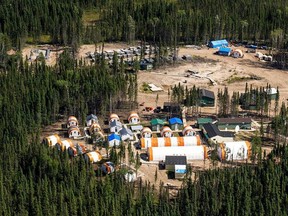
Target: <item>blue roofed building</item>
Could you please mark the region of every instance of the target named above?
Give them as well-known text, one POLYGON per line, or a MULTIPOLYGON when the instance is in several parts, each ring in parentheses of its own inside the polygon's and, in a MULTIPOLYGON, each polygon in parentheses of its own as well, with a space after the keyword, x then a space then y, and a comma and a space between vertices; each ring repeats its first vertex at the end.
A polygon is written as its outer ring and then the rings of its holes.
POLYGON ((181 119, 176 117, 169 119, 169 124, 171 129, 174 130, 180 130, 183 125, 183 123, 181 119))
POLYGON ((116 147, 120 145, 121 137, 118 135, 114 133, 110 134, 108 137, 109 147, 113 147, 116 146, 116 147))
POLYGON ((214 48, 225 47, 225 46, 227 47, 229 45, 227 40, 225 39, 222 40, 210 41, 208 45, 210 48, 214 48))

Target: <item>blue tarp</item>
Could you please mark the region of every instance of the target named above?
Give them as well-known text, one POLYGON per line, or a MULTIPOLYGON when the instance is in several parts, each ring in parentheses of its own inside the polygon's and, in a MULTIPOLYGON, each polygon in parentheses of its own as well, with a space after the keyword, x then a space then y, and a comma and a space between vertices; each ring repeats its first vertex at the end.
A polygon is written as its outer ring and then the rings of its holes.
POLYGON ((216 48, 220 47, 227 46, 229 45, 226 39, 222 40, 210 41, 209 46, 211 48, 216 48))
POLYGON ((182 120, 178 118, 174 117, 174 118, 169 119, 169 123, 170 125, 177 124, 183 124, 182 120))
POLYGON ((115 139, 120 141, 120 139, 121 139, 119 135, 115 134, 112 134, 108 136, 108 140, 111 141, 115 139))
POLYGON ((230 51, 231 53, 231 48, 225 47, 220 47, 218 51, 218 54, 221 55, 229 55, 230 51))

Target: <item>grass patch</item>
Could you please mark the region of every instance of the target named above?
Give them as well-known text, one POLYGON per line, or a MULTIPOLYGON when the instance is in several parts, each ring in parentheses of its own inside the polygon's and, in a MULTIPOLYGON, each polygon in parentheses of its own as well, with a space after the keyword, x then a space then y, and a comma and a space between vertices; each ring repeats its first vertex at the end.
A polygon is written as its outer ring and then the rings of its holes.
POLYGON ((50 35, 41 35, 40 37, 36 39, 32 37, 28 37, 26 40, 26 43, 31 44, 44 44, 51 43, 52 41, 52 39, 50 35))
POLYGON ((234 76, 230 77, 230 78, 226 80, 228 84, 234 83, 237 82, 242 82, 246 81, 251 80, 251 77, 241 77, 235 76, 233 77, 234 76))
POLYGON ((95 22, 100 19, 100 13, 96 10, 98 9, 93 8, 92 9, 88 9, 84 11, 82 19, 84 24, 90 24, 94 22, 95 22))

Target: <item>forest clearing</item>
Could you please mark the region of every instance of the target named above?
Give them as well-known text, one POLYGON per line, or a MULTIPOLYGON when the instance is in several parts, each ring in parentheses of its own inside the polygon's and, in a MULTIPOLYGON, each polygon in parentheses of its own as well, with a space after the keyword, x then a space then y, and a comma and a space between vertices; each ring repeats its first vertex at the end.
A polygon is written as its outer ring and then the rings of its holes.
POLYGON ((0 10, 0 190, 0 215, 55 215, 160 216, 265 215, 288 215, 288 81, 287 77, 288 59, 288 0, 270 1, 192 0, 72 0, 43 1, 2 0, 0 10))

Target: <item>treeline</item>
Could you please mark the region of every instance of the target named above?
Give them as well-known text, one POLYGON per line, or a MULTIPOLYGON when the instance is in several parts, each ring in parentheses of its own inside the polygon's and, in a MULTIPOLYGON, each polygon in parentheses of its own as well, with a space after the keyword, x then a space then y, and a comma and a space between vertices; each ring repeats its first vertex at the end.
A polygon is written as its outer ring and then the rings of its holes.
POLYGON ((149 0, 129 0, 109 1, 98 0, 92 1, 82 0, 38 1, 2 0, 0 11, 0 32, 9 37, 14 47, 21 48, 25 41, 43 41, 43 36, 47 42, 69 45, 77 48, 81 42, 94 43, 105 41, 125 41, 132 42, 136 39, 153 43, 163 46, 175 46, 180 43, 187 43, 203 44, 210 40, 224 38, 241 41, 261 41, 277 48, 287 47, 287 30, 286 20, 288 19, 287 0, 272 1, 266 0, 259 3, 253 0, 237 1, 232 2, 228 0, 216 1, 193 0, 175 1, 165 0, 161 1, 149 0), (88 10, 90 16, 94 17, 93 21, 84 24, 83 15, 88 10))

